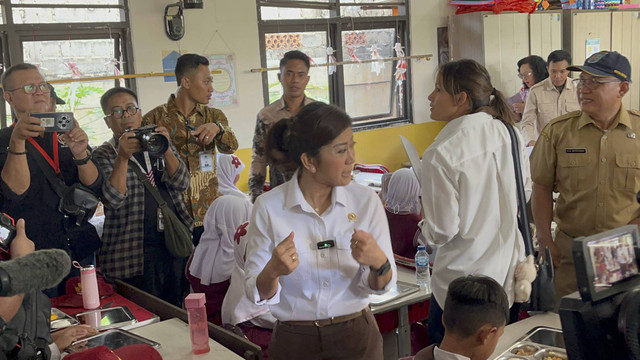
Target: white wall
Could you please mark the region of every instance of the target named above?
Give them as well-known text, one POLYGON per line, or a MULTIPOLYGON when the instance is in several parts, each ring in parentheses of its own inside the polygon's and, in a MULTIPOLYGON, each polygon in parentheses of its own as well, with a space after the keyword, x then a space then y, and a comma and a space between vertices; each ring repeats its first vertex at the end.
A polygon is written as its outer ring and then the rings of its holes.
MULTIPOLYGON (((241 148, 250 148, 255 124, 256 114, 263 106, 261 75, 257 73, 250 73, 249 69, 260 67, 256 2, 252 0, 204 0, 204 9, 190 9, 184 11, 185 23, 185 36, 178 42, 171 41, 164 33, 164 7, 174 1, 140 0, 129 0, 135 73, 162 72, 162 50, 179 50, 203 54, 218 54, 233 53, 235 58, 236 81, 238 100, 238 105, 226 106, 221 108, 227 116, 238 138, 241 148), (230 51, 224 42, 231 46, 230 51), (220 32, 212 38, 216 31, 220 32)), ((436 28, 447 25, 447 16, 453 14, 455 9, 445 0, 436 1, 410 0, 411 46, 411 54, 434 54, 430 61, 411 61, 413 102, 412 100, 414 122, 419 123, 429 120, 427 96, 433 90, 433 75, 437 65, 437 47, 436 28)), ((160 76, 151 78, 139 78, 137 82, 140 104, 145 113, 160 104, 166 102, 170 94, 176 90, 175 82, 165 82, 160 76)))

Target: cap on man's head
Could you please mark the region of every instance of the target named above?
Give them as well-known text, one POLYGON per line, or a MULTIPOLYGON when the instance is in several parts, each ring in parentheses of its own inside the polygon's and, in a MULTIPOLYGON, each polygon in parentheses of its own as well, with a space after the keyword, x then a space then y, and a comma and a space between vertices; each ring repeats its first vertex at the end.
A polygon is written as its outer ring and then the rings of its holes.
POLYGON ((58 96, 57 95, 54 88, 51 84, 47 83, 48 86, 50 90, 50 97, 54 99, 55 99, 55 104, 59 105, 66 104, 66 103, 63 99, 58 96))
POLYGON ((612 76, 624 81, 631 82, 631 67, 628 59, 624 56, 617 52, 601 51, 587 58, 583 66, 575 65, 571 65, 566 69, 570 71, 582 71, 594 76, 601 77, 612 76))

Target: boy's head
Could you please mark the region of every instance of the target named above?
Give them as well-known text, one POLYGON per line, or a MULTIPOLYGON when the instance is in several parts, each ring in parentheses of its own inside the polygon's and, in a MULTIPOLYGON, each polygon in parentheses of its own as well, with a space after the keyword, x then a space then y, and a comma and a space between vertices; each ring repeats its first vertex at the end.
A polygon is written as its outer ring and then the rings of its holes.
POLYGON ((506 294, 501 285, 491 278, 484 276, 471 276, 461 277, 451 282, 449 286, 442 319, 445 329, 445 338, 450 336, 457 342, 462 342, 469 347, 473 347, 474 359, 487 359, 494 351, 498 340, 503 333, 509 317, 509 306, 506 294))

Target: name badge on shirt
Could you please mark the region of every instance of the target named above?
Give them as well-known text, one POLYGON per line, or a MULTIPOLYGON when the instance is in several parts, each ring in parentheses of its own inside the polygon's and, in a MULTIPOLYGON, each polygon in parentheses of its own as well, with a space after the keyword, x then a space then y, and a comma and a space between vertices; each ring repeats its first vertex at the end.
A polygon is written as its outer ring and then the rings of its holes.
POLYGON ((204 151, 199 154, 200 168, 201 172, 210 172, 214 171, 213 160, 213 156, 212 152, 208 151, 204 151))
POLYGON ((159 232, 163 232, 164 230, 164 216, 160 208, 157 208, 157 231, 159 232))
POLYGON ((566 153, 586 153, 586 149, 584 148, 567 148, 566 151, 566 153))

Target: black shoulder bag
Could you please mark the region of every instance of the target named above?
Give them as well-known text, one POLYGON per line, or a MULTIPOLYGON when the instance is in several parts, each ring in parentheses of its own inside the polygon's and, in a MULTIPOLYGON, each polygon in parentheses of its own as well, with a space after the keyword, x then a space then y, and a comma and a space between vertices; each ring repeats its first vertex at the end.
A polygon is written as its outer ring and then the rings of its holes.
MULTIPOLYGON (((532 287, 529 305, 524 307, 530 311, 549 311, 554 309, 555 305, 554 271, 552 263, 551 254, 549 248, 545 247, 545 255, 543 259, 539 253, 535 263, 537 264, 538 272, 536 278, 532 283, 532 287)), ((526 201, 520 161, 520 152, 518 139, 514 129, 510 124, 503 122, 507 129, 511 139, 512 155, 514 163, 519 208, 518 221, 518 226, 524 241, 526 255, 534 255, 532 236, 529 225, 526 201)))
POLYGON ((81 260, 88 256, 100 248, 102 243, 94 227, 88 221, 94 214, 98 205, 99 199, 94 192, 80 183, 76 183, 71 186, 67 186, 62 179, 57 176, 49 164, 47 164, 43 158, 31 144, 27 142, 26 147, 29 154, 36 162, 53 189, 60 199, 58 211, 64 215, 66 220, 64 225, 67 232, 68 240, 68 244, 74 260, 81 260), (75 221, 66 221, 72 217, 75 221))
POLYGON ((164 224, 164 230, 165 244, 170 253, 177 258, 185 258, 189 256, 193 249, 192 232, 178 217, 165 202, 160 193, 150 182, 148 178, 134 161, 129 160, 129 164, 145 187, 153 196, 157 202, 163 216, 164 224))

